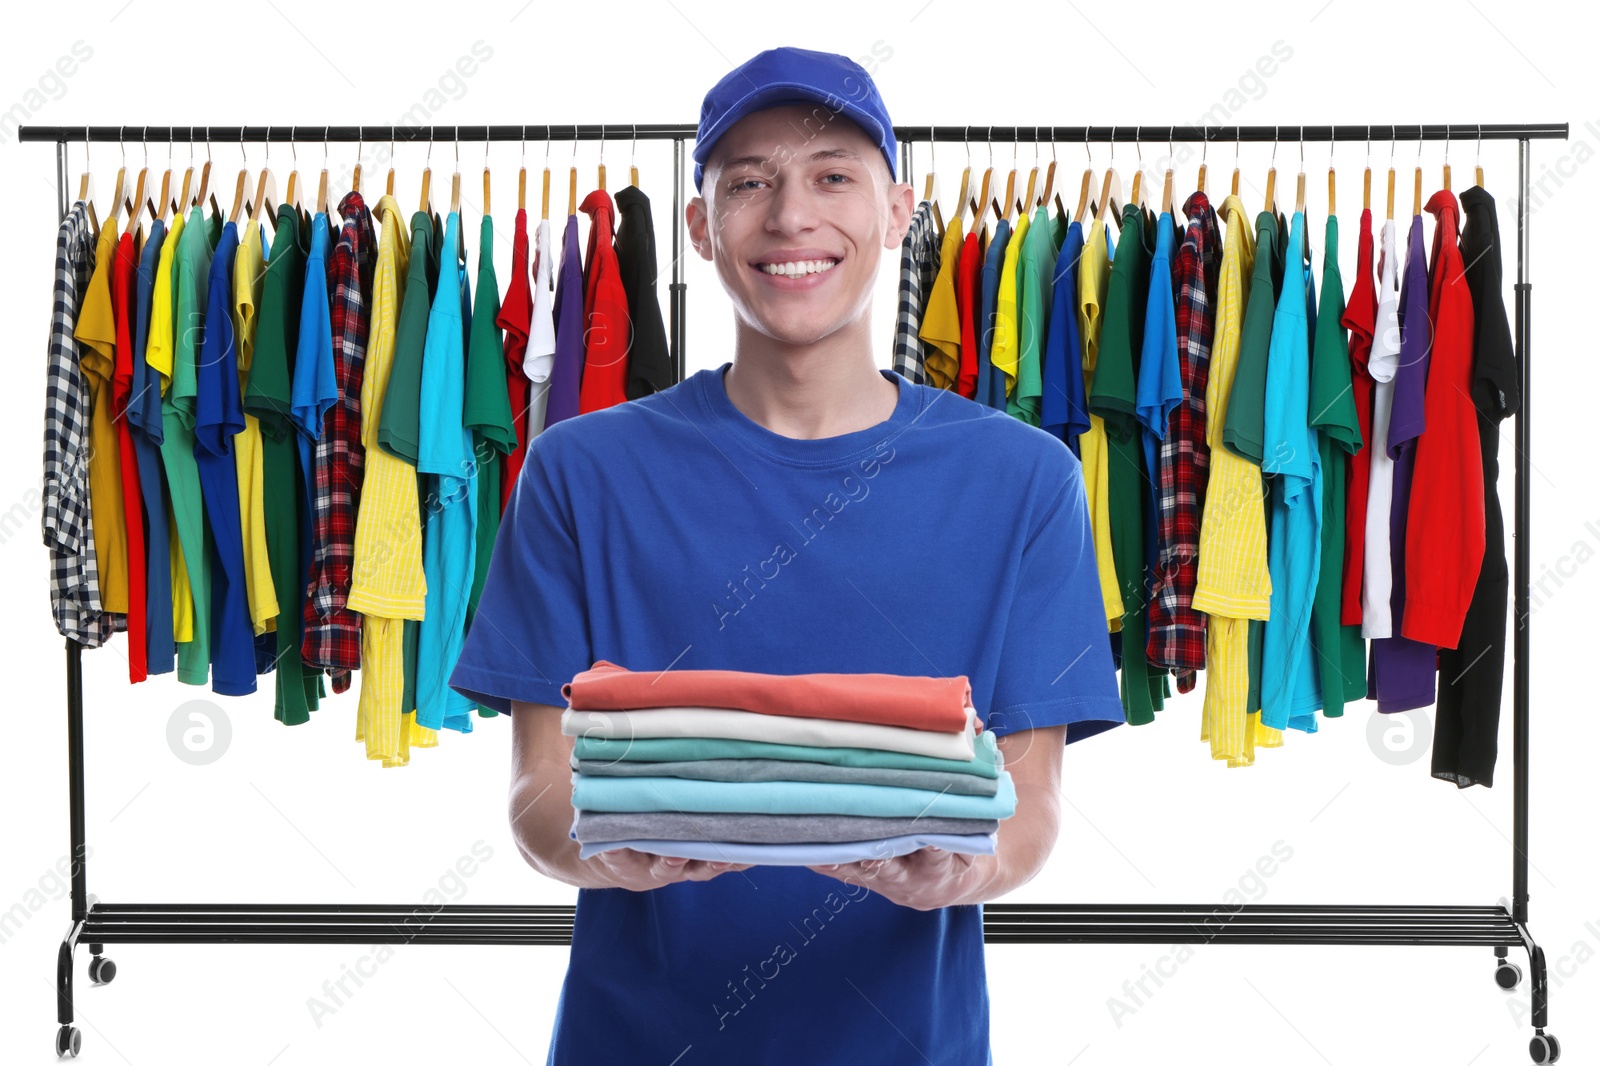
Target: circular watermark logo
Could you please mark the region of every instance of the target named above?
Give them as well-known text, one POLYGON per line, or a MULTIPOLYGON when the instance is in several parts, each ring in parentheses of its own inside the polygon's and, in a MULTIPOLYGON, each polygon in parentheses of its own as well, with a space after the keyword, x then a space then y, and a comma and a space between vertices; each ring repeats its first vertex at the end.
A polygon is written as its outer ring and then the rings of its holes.
POLYGON ((185 702, 174 709, 167 724, 167 739, 170 749, 177 758, 191 765, 209 765, 224 756, 231 742, 231 722, 225 711, 217 704, 208 700, 198 699, 185 702))
POLYGON ((1368 719, 1366 735, 1369 747, 1379 759, 1392 765, 1407 765, 1430 753, 1432 745, 1432 722, 1428 715, 1419 710, 1414 711, 1385 713, 1374 711, 1368 719))

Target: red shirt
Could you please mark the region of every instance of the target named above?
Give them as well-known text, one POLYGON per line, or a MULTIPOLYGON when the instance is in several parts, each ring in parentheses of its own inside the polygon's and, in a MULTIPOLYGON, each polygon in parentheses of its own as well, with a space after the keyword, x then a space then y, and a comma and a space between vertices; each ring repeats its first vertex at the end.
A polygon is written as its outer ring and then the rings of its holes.
POLYGON ((977 371, 977 358, 976 319, 980 311, 977 298, 979 274, 981 266, 976 232, 968 232, 963 241, 956 267, 956 302, 961 334, 960 351, 956 389, 961 396, 971 399, 976 397, 977 371))
POLYGON ((526 210, 519 207, 515 220, 511 279, 495 324, 505 331, 503 343, 509 400, 512 412, 516 443, 501 463, 501 508, 503 513, 523 464, 529 439, 528 425, 531 385, 523 367, 530 331, 532 307, 526 210))
POLYGON ((1436 216, 1429 288, 1429 311, 1434 330, 1425 394, 1425 430, 1418 439, 1407 521, 1405 609, 1400 631, 1405 638, 1443 648, 1456 648, 1481 568, 1486 539, 1484 491, 1477 413, 1471 398, 1474 313, 1458 242, 1459 205, 1452 191, 1440 190, 1429 199, 1425 209, 1436 216))
POLYGON ((1343 561, 1340 625, 1359 625, 1362 621, 1362 597, 1366 515, 1370 476, 1373 400, 1375 382, 1367 368, 1374 337, 1376 313, 1376 296, 1374 283, 1372 222, 1370 209, 1363 209, 1360 221, 1356 278, 1341 323, 1349 332, 1349 352, 1352 365, 1352 386, 1362 447, 1346 456, 1347 475, 1345 550, 1343 561))
POLYGON ((584 288, 584 361, 579 393, 579 415, 625 402, 630 328, 627 299, 614 246, 614 206, 609 194, 603 189, 596 189, 586 196, 579 206, 591 219, 585 259, 584 288))
POLYGON ((111 383, 112 412, 117 434, 128 561, 128 606, 127 619, 129 682, 141 682, 147 678, 146 601, 146 566, 142 499, 136 455, 130 434, 127 410, 131 398, 133 346, 131 323, 135 293, 136 252, 131 234, 125 231, 120 237, 112 273, 111 298, 116 334, 116 344, 111 383))

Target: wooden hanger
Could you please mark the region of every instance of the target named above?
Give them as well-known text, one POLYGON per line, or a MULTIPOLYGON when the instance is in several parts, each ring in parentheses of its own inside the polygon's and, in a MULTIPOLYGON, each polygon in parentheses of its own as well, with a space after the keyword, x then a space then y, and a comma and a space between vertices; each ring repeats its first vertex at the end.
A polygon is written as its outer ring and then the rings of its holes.
POLYGON ((123 165, 118 169, 114 185, 111 208, 103 224, 114 224, 118 222, 124 207, 125 184, 126 178, 125 143, 119 138, 119 147, 123 149, 123 165))
MULTIPOLYGON (((969 189, 971 173, 970 160, 970 146, 968 146, 968 166, 963 169, 958 189, 953 220, 965 224, 968 218, 969 194, 969 189)), ((930 152, 932 143, 930 139, 930 152)), ((976 233, 976 227, 973 228, 976 233)))
POLYGON ((258 223, 261 219, 264 211, 269 221, 275 217, 276 209, 271 201, 276 199, 275 179, 270 169, 270 126, 267 133, 269 139, 266 141, 267 157, 257 179, 250 216, 252 223, 258 223))
MULTIPOLYGON (((396 151, 395 141, 392 135, 391 142, 391 152, 390 163, 387 174, 386 183, 386 195, 390 196, 394 196, 395 170, 394 166, 396 151)), ((390 133, 394 134, 392 128, 390 133)))
POLYGON ((1115 136, 1116 127, 1113 127, 1111 158, 1103 178, 1098 203, 1098 218, 1103 220, 1109 215, 1113 222, 1120 225, 1122 191, 1121 180, 1114 166, 1115 136))
POLYGON ((1276 176, 1275 157, 1278 142, 1275 129, 1272 158, 1266 183, 1263 211, 1268 212, 1276 216, 1278 213, 1276 197, 1276 176))
POLYGON ((454 214, 459 214, 460 208, 460 182, 459 159, 459 126, 455 132, 457 138, 454 143, 455 159, 455 166, 452 174, 450 206, 449 211, 454 214))
POLYGON ((1035 142, 1036 155, 1035 164, 1029 172, 1026 184, 1024 197, 1019 202, 1022 211, 1030 215, 1034 212, 1036 206, 1034 196, 1039 170, 1037 163, 1037 129, 1036 127, 1035 142))
POLYGON ((543 171, 542 184, 541 220, 549 220, 549 208, 551 177, 549 162, 550 136, 550 127, 547 123, 547 142, 545 164, 543 171))
POLYGON ((1089 196, 1090 188, 1093 177, 1092 169, 1086 167, 1081 179, 1079 196, 1076 208, 1073 214, 1073 219, 1081 225, 1086 221, 1090 205, 1089 196))
POLYGON ((577 213, 577 169, 575 163, 577 142, 575 129, 573 147, 573 162, 569 172, 569 192, 568 213, 570 217, 577 213))
POLYGON ((330 128, 325 126, 324 153, 323 164, 319 174, 316 202, 316 211, 326 216, 330 215, 328 199, 328 179, 329 175, 327 166, 328 146, 327 138, 330 128))
POLYGON ((431 155, 433 144, 432 134, 430 129, 428 154, 422 174, 418 211, 425 213, 431 218, 434 214, 431 197, 431 155))
POLYGON ((170 225, 171 213, 174 207, 171 197, 171 181, 173 173, 171 162, 171 140, 168 144, 168 161, 162 177, 159 195, 155 202, 159 207, 154 216, 162 221, 164 226, 170 225))
POLYGON ((491 181, 488 159, 489 143, 486 129, 485 152, 485 163, 483 171, 483 192, 482 215, 487 216, 491 215, 490 193, 491 181))
POLYGON ((1414 197, 1414 216, 1420 215, 1422 207, 1422 169, 1420 165, 1421 143, 1419 138, 1419 165, 1415 168, 1413 185, 1414 197))
MULTIPOLYGON (((1370 211, 1371 202, 1371 180, 1370 149, 1370 127, 1369 125, 1367 156, 1363 179, 1363 211, 1370 211)), ((1329 212, 1332 213, 1331 203, 1329 212)))
POLYGON ((997 211, 997 216, 1006 220, 1015 227, 1014 213, 1016 205, 1015 199, 1017 172, 1015 161, 1015 140, 1013 164, 1008 174, 1004 196, 1000 202, 1004 209, 1003 211, 997 211))
POLYGON ((207 158, 201 169, 200 183, 192 206, 198 206, 204 203, 209 202, 213 215, 218 216, 222 214, 214 193, 210 188, 209 181, 212 164, 209 147, 209 128, 207 128, 206 139, 207 158))
POLYGON ((241 127, 241 139, 240 143, 241 157, 241 167, 236 180, 234 199, 228 217, 228 221, 237 227, 247 206, 245 195, 249 174, 241 127))
POLYGON ((1303 128, 1302 126, 1300 144, 1300 166, 1296 180, 1296 188, 1295 213, 1303 213, 1305 209, 1305 186, 1303 128))
MULTIPOLYGON (((140 240, 141 217, 145 210, 146 194, 146 186, 148 175, 148 162, 147 143, 142 139, 142 143, 145 147, 145 165, 139 170, 135 183, 132 197, 126 202, 127 220, 127 231, 133 234, 136 242, 140 240)), ((147 136, 148 129, 144 132, 147 136)))
POLYGON ((603 123, 601 128, 598 158, 598 188, 602 191, 606 189, 606 175, 604 161, 604 142, 605 128, 603 123))
POLYGON ((1451 170, 1449 162, 1449 147, 1448 124, 1446 130, 1446 135, 1443 166, 1442 171, 1442 181, 1443 189, 1447 191, 1451 190, 1451 170))
POLYGON ((1055 148, 1054 140, 1052 138, 1052 159, 1046 168, 1045 185, 1039 200, 1040 205, 1048 206, 1053 198, 1057 208, 1057 217, 1064 219, 1070 218, 1061 202, 1059 193, 1055 191, 1054 180, 1056 171, 1055 148))
POLYGON ((934 187, 936 172, 936 156, 933 142, 930 138, 930 166, 925 176, 922 200, 929 202, 934 222, 936 235, 941 239, 945 230, 945 224, 940 207, 934 196, 934 187))
POLYGON ((1210 192, 1208 184, 1208 172, 1207 161, 1209 141, 1208 132, 1203 129, 1203 148, 1202 161, 1198 169, 1197 182, 1197 189, 1210 200, 1210 192))
POLYGON ((358 125, 358 148, 356 161, 353 168, 351 191, 359 194, 362 169, 361 161, 364 145, 361 135, 361 129, 358 125))
POLYGON ((85 166, 80 178, 77 199, 85 203, 87 216, 89 220, 92 234, 98 238, 100 224, 91 197, 91 173, 92 169, 89 152, 89 128, 85 125, 85 166))
POLYGON ((630 152, 630 185, 633 187, 638 187, 639 181, 636 160, 637 135, 635 123, 630 152))

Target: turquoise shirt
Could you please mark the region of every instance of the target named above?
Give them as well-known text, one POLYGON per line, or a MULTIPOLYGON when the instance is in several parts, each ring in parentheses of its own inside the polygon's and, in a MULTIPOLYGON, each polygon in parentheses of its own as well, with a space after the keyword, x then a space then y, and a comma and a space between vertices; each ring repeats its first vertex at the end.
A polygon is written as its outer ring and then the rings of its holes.
POLYGON ((1172 259, 1176 233, 1172 214, 1163 211, 1157 221, 1156 247, 1151 261, 1143 341, 1139 360, 1136 390, 1136 417, 1142 428, 1141 436, 1147 474, 1147 516, 1145 524, 1146 555, 1153 576, 1159 563, 1158 533, 1160 524, 1158 452, 1166 435, 1169 415, 1182 401, 1183 396, 1177 345, 1174 290, 1172 284, 1172 259))
POLYGON ((1310 339, 1315 323, 1314 281, 1305 254, 1305 220, 1303 212, 1293 214, 1284 265, 1284 282, 1274 314, 1266 378, 1264 473, 1273 474, 1269 519, 1270 618, 1265 624, 1262 642, 1261 719, 1262 725, 1316 732, 1316 710, 1321 704, 1318 675, 1309 638, 1310 618, 1321 562, 1322 477, 1316 437, 1309 424, 1310 339))
POLYGON ((425 613, 418 635, 416 721, 419 726, 471 732, 474 702, 447 686, 464 641, 467 610, 475 572, 477 481, 471 433, 463 423, 465 364, 465 330, 470 319, 470 285, 463 261, 459 214, 451 212, 447 219, 437 287, 430 311, 424 348, 419 405, 418 472, 426 477, 423 563, 426 583, 425 613))
POLYGON ((315 493, 314 446, 321 433, 323 416, 337 399, 337 389, 334 380, 330 306, 327 284, 327 259, 330 236, 327 215, 318 211, 312 221, 310 248, 306 261, 299 334, 296 351, 291 394, 291 418, 298 430, 298 448, 306 491, 307 521, 315 514, 315 493))
POLYGON ((887 817, 937 817, 1003 819, 1015 813, 1016 793, 1009 770, 1000 772, 996 796, 980 796, 892 786, 800 781, 734 782, 668 777, 640 777, 573 775, 572 804, 578 810, 629 812, 668 811, 779 814, 842 814, 887 817))

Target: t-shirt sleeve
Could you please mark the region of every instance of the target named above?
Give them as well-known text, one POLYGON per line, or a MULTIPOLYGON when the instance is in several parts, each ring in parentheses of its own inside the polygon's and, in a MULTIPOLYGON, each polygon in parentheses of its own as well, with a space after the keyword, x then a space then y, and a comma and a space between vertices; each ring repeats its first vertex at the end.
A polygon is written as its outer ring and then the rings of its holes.
POLYGON ((526 464, 507 505, 491 557, 482 596, 450 681, 451 687, 475 703, 506 714, 512 700, 558 706, 567 704, 561 687, 594 661, 578 540, 564 501, 554 488, 549 468, 556 435, 542 435, 530 444, 526 464))
POLYGON ((1100 594, 1085 484, 1079 461, 1057 441, 1067 468, 1061 490, 1022 549, 993 695, 984 726, 998 737, 1020 730, 1066 724, 1069 744, 1105 731, 1124 721, 1100 594))

